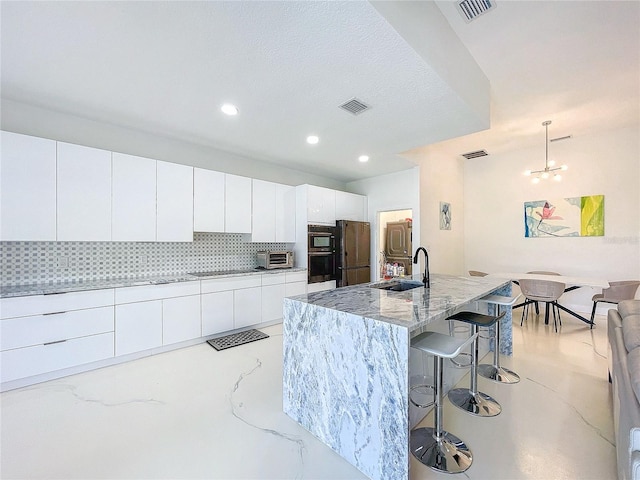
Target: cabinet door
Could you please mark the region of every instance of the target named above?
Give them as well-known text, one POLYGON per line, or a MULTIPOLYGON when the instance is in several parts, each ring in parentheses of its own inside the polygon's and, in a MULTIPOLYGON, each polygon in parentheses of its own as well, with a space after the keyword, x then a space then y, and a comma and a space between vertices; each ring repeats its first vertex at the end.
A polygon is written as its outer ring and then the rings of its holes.
POLYGON ((366 221, 366 198, 365 196, 339 191, 335 191, 335 202, 336 220, 366 221))
POLYGON ((165 162, 157 161, 157 214, 156 241, 193 241, 193 167, 165 162))
POLYGON ((282 319, 283 309, 283 302, 286 289, 285 284, 280 284, 276 285, 262 286, 262 322, 266 322, 275 320, 282 319))
POLYGON ((162 300, 163 338, 163 344, 167 345, 191 339, 201 337, 200 295, 195 296, 181 297, 162 300))
POLYGON ((232 233, 251 233, 251 212, 252 205, 251 194, 251 178, 225 174, 225 232, 232 233))
POLYGON ((281 242, 294 243, 296 240, 296 192, 294 187, 288 185, 276 184, 275 201, 275 242, 281 242))
POLYGON ((11 241, 17 240, 28 241, 56 241, 56 141, 6 132, 1 132, 0 167, 0 239, 11 241))
POLYGON ((252 182, 252 242, 276 242, 276 183, 253 179, 252 182))
POLYGON ((202 318, 202 336, 206 336, 232 330, 234 329, 234 296, 233 291, 224 291, 220 292, 204 294, 201 296, 202 318))
POLYGON ((315 224, 328 224, 335 225, 336 216, 335 215, 335 191, 331 189, 309 185, 307 195, 307 215, 308 223, 315 224))
POLYGON ((307 284, 306 280, 304 281, 294 282, 285 284, 285 296, 287 297, 305 294, 307 293, 307 284))
POLYGON ((150 349, 162 345, 162 336, 163 332, 162 323, 162 300, 143 302, 116 306, 115 317, 115 354, 117 356, 150 349))
POLYGON ((111 152, 103 150, 59 142, 57 146, 57 241, 111 241, 111 152))
POLYGON ((202 169, 198 168, 194 168, 194 231, 199 232, 225 232, 225 173, 202 169))
POLYGON ((234 291, 234 328, 240 328, 261 323, 262 298, 261 293, 262 287, 256 287, 237 290, 234 291))
POLYGON ((112 157, 112 241, 156 241, 156 160, 117 153, 113 152, 112 157))

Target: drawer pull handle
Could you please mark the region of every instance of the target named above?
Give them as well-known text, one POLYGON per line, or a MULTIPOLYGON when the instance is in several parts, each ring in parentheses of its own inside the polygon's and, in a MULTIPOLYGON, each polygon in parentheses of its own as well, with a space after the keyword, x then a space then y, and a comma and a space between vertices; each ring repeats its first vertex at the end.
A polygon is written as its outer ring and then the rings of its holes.
POLYGON ((51 312, 45 313, 42 315, 56 315, 66 313, 66 311, 59 311, 57 312, 51 312))
POLYGON ((60 340, 49 342, 43 344, 44 346, 56 344, 63 343, 67 341, 65 338, 64 340, 60 340))

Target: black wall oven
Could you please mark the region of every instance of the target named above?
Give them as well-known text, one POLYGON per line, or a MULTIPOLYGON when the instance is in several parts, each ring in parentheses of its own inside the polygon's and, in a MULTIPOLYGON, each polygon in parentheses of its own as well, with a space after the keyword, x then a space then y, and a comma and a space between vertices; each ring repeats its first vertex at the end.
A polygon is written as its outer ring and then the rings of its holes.
POLYGON ((308 283, 315 283, 336 280, 336 260, 337 256, 336 249, 336 228, 331 226, 309 225, 308 228, 308 283))

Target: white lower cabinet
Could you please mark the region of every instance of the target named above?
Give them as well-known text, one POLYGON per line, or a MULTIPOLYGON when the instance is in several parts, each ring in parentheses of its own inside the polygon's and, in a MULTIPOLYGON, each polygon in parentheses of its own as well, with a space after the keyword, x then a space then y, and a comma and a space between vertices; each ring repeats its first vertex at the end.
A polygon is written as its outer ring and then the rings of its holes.
POLYGON ((283 310, 283 301, 286 294, 286 286, 283 282, 282 284, 265 286, 262 287, 262 321, 264 322, 277 320, 282 318, 283 310))
POLYGON ((161 346, 163 333, 162 316, 162 300, 156 300, 152 301, 133 303, 115 306, 115 355, 117 356, 150 349, 161 346))
POLYGON ((234 312, 233 291, 223 291, 219 292, 203 294, 201 297, 202 319, 202 336, 207 336, 227 331, 234 330, 234 312))
POLYGON ((307 284, 306 280, 304 281, 288 283, 285 286, 285 297, 289 297, 298 295, 307 294, 307 284))
POLYGON ((234 291, 234 325, 235 329, 257 324, 262 322, 261 308, 262 302, 262 287, 255 287, 251 288, 247 288, 234 291))
POLYGON ((167 345, 196 338, 201 337, 201 322, 200 295, 195 296, 190 296, 166 299, 162 301, 163 340, 163 344, 167 345))

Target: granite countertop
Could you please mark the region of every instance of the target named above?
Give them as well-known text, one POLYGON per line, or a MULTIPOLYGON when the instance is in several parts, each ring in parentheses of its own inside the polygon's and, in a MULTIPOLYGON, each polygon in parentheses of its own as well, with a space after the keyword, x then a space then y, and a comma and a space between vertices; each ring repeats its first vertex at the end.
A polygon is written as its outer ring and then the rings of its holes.
MULTIPOLYGON (((371 284, 362 284, 333 290, 310 293, 291 297, 292 300, 330 309, 407 327, 412 332, 431 322, 443 319, 455 312, 458 307, 478 299, 497 289, 509 284, 511 280, 483 277, 471 277, 431 274, 429 290, 422 287, 404 291, 390 291, 370 287, 371 284)), ((414 275, 413 280, 421 280, 422 274, 414 275)), ((399 279, 389 280, 393 283, 399 279)))
POLYGON ((306 268, 295 267, 287 269, 274 269, 270 270, 260 269, 234 270, 203 272, 196 275, 187 273, 183 274, 135 277, 66 282, 12 286, 0 286, 0 298, 5 298, 36 295, 61 293, 114 288, 118 288, 135 286, 154 285, 203 280, 215 278, 282 273, 305 271, 306 268))

